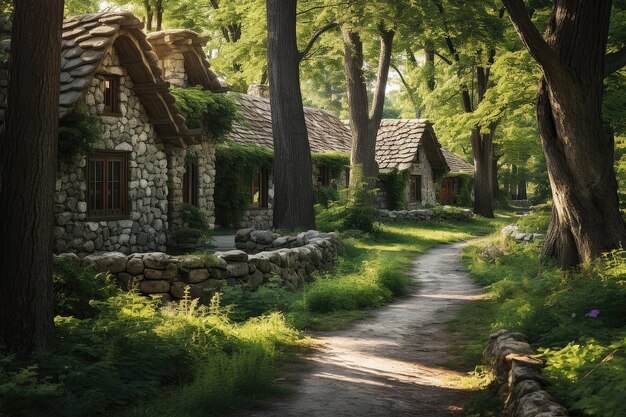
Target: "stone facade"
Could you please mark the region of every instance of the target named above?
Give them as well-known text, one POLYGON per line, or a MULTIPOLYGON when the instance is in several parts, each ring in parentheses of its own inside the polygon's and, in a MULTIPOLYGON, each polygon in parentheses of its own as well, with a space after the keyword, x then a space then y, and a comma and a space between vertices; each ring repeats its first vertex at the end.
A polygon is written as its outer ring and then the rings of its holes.
MULTIPOLYGON (((84 266, 93 266, 96 271, 110 273, 126 289, 137 288, 141 294, 159 296, 166 301, 183 298, 187 287, 192 298, 199 298, 201 302, 208 303, 213 293, 225 286, 243 285, 250 290, 255 290, 271 279, 290 291, 295 291, 311 280, 314 272, 331 269, 337 257, 338 239, 335 234, 324 234, 308 232, 308 234, 298 241, 301 246, 257 253, 252 256, 240 250, 218 252, 209 257, 187 256, 173 257, 161 252, 127 255, 115 252, 87 256, 81 261, 84 266)), ((79 259, 73 254, 62 254, 61 257, 79 259)))
MULTIPOLYGON (((421 202, 407 203, 407 208, 410 209, 431 205, 431 206, 436 204, 435 180, 434 179, 433 171, 426 155, 423 149, 418 149, 418 160, 410 167, 409 172, 410 175, 421 175, 421 194, 422 198, 421 202)), ((406 201, 409 202, 409 186, 407 186, 406 193, 406 201)))
POLYGON ((160 64, 163 74, 163 78, 169 82, 172 86, 183 87, 188 87, 188 78, 185 69, 185 64, 184 55, 181 53, 173 53, 162 57, 160 64))
MULTIPOLYGON (((156 142, 154 129, 139 99, 133 91, 133 83, 124 67, 120 66, 116 51, 112 47, 101 63, 98 74, 112 74, 120 77, 119 116, 100 116, 103 142, 95 144, 94 151, 114 151, 128 155, 128 185, 129 215, 125 219, 101 221, 87 217, 86 156, 79 156, 69 163, 60 162, 55 193, 55 251, 85 253, 100 251, 141 252, 166 249, 168 221, 167 159, 163 147, 156 142)), ((96 76, 92 81, 82 104, 91 115, 100 115, 104 108, 103 80, 96 76)))
POLYGON ((492 366, 495 376, 492 387, 504 401, 505 409, 504 415, 512 417, 538 417, 569 416, 568 410, 554 401, 553 397, 543 389, 548 383, 547 379, 540 373, 544 362, 537 358, 525 335, 505 330, 500 330, 490 336, 484 354, 485 360, 492 366))

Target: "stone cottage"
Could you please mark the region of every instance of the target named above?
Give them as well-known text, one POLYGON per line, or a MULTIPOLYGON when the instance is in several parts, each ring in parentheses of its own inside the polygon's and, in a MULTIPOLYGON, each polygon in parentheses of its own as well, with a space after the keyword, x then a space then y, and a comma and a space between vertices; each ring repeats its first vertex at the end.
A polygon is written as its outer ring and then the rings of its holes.
MULTIPOLYGON (((270 102, 268 98, 258 96, 250 94, 238 94, 236 98, 242 118, 235 126, 229 136, 229 140, 240 145, 254 145, 273 149, 273 144, 270 102)), ((311 151, 315 153, 333 152, 350 155, 351 140, 349 132, 341 120, 328 111, 304 107, 304 111, 311 151)), ((252 173, 250 181, 251 194, 250 208, 246 212, 240 226, 261 229, 272 228, 272 202, 274 194, 273 179, 261 168, 258 172, 252 173)), ((319 165, 314 165, 312 174, 314 185, 319 186, 329 186, 332 179, 329 166, 319 165)), ((336 181, 345 184, 348 173, 344 172, 336 181)))
MULTIPOLYGON (((406 196, 407 208, 411 209, 427 205, 433 205, 437 203, 435 188, 436 178, 449 170, 447 163, 430 121, 425 119, 383 119, 378 132, 376 147, 376 159, 381 173, 385 173, 395 169, 399 171, 408 171, 409 177, 405 192, 406 196)), ((386 197, 383 190, 378 202, 381 208, 387 208, 386 197)))
POLYGON ((181 223, 180 212, 183 202, 194 202, 212 219, 213 210, 214 146, 210 133, 201 128, 189 129, 184 118, 175 107, 175 99, 169 89, 169 81, 181 86, 198 85, 213 91, 222 91, 223 87, 209 69, 200 45, 204 40, 192 32, 152 35, 151 40, 162 57, 156 55, 143 30, 143 23, 129 12, 107 12, 69 18, 63 24, 60 83, 59 116, 61 121, 93 115, 98 118, 101 137, 89 154, 75 156, 67 161, 60 160, 55 195, 55 220, 54 239, 56 252, 88 253, 101 251, 140 252, 165 250, 168 242, 168 231, 181 223), (181 55, 167 53, 181 41, 181 55), (198 166, 190 166, 184 158, 193 154, 198 166))
MULTIPOLYGON (((442 148, 442 152, 451 171, 440 179, 440 184, 439 203, 445 205, 454 205, 463 203, 460 199, 463 187, 468 187, 468 190, 471 189, 471 184, 473 180, 474 172, 474 166, 453 153, 442 148), (463 183, 467 180, 467 184, 463 183)), ((463 202, 468 204, 468 201, 463 202)))

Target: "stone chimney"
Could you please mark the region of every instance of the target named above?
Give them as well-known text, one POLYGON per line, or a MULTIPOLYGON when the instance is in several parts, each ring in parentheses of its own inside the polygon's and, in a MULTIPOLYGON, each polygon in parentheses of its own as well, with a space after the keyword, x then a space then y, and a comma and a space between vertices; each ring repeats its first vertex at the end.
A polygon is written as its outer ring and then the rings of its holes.
POLYGON ((250 95, 266 98, 270 98, 270 94, 269 85, 265 84, 258 84, 254 83, 256 84, 250 84, 248 90, 247 94, 250 95))

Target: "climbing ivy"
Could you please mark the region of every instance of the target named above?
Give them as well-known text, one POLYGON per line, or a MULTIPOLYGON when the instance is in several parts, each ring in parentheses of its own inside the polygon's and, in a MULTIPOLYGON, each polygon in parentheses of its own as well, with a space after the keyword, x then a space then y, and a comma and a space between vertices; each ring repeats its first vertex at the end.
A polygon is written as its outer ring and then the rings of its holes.
POLYGON ((258 172, 260 168, 266 169, 269 174, 272 170, 273 152, 269 149, 264 147, 252 145, 245 146, 236 144, 232 143, 218 145, 216 152, 216 183, 214 199, 216 219, 217 223, 223 226, 238 226, 247 208, 250 197, 244 186, 244 175, 258 172))
POLYGON ((387 197, 388 207, 391 210, 395 210, 404 209, 406 202, 406 190, 410 173, 406 170, 401 171, 394 168, 394 169, 386 173, 381 173, 378 177, 381 183, 387 197))
POLYGON ((350 159, 348 155, 337 152, 321 152, 317 153, 311 153, 312 163, 316 165, 324 165, 329 166, 331 173, 331 178, 336 179, 340 177, 344 170, 350 166, 350 159))
POLYGON ((191 128, 198 128, 204 126, 213 134, 215 139, 219 142, 224 141, 233 128, 233 123, 239 118, 237 107, 234 101, 229 95, 221 93, 214 93, 204 90, 199 87, 184 88, 178 87, 171 87, 170 91, 176 99, 176 106, 181 113, 186 119, 187 126, 191 128))
POLYGON ((67 116, 60 121, 58 139, 58 155, 61 160, 69 161, 76 156, 88 154, 93 149, 93 145, 102 139, 102 134, 100 128, 100 122, 98 117, 79 113, 74 113, 67 116))

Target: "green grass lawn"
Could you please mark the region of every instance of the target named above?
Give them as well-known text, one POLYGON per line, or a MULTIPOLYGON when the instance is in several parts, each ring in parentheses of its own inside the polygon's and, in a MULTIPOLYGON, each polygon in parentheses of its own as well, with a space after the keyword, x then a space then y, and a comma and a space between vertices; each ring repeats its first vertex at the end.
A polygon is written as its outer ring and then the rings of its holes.
MULTIPOLYGON (((564 272, 552 265, 543 265, 539 263, 540 244, 518 244, 495 235, 476 241, 464 249, 464 260, 476 282, 485 287, 490 298, 471 304, 461 313, 458 320, 450 323, 450 329, 463 335, 454 347, 455 352, 463 355, 466 364, 479 364, 488 334, 502 328, 525 333, 546 362, 545 374, 553 381, 548 389, 557 399, 581 416, 623 417, 623 403, 626 390, 626 251, 616 251, 593 263, 571 272, 564 272), (489 247, 490 256, 484 250, 489 247)), ((547 225, 545 212, 527 216, 519 223, 522 230, 544 231, 547 225)), ((490 415, 475 402, 476 408, 467 412, 469 416, 490 415)), ((485 404, 486 398, 483 393, 479 403, 485 404)))

